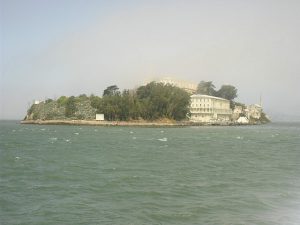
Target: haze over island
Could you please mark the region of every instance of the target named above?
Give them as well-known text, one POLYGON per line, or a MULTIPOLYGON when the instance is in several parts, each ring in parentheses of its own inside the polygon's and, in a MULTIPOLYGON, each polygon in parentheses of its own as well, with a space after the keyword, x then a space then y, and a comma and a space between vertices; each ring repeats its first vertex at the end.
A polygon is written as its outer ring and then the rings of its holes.
POLYGON ((1 0, 0 5, 1 10, 0 19, 0 52, 0 119, 23 119, 30 103, 35 99, 55 98, 64 95, 95 94, 99 96, 108 85, 117 84, 121 89, 133 88, 152 78, 168 76, 197 83, 202 80, 211 81, 218 87, 222 84, 228 83, 237 87, 239 96, 236 100, 247 104, 258 103, 261 94, 265 112, 273 117, 300 120, 300 93, 298 89, 300 82, 300 16, 298 12, 300 5, 299 1, 203 1, 79 1, 36 1, 32 0, 20 1, 1 0))

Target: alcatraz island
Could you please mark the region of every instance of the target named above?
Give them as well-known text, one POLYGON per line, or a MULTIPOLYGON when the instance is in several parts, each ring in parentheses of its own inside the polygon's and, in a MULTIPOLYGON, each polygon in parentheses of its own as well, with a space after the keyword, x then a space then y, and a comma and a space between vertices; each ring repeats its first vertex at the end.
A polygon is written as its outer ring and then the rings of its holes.
POLYGON ((271 121, 263 111, 261 104, 257 104, 245 105, 234 100, 237 96, 237 88, 232 85, 223 85, 217 90, 212 81, 201 81, 198 85, 190 82, 167 78, 157 79, 139 87, 131 90, 127 89, 121 92, 116 85, 109 86, 103 92, 103 96, 99 96, 82 94, 76 97, 72 96, 68 97, 62 96, 57 99, 47 99, 44 101, 35 101, 28 110, 22 124, 56 124, 79 125, 126 126, 189 126, 212 125, 248 125, 263 124, 271 121))

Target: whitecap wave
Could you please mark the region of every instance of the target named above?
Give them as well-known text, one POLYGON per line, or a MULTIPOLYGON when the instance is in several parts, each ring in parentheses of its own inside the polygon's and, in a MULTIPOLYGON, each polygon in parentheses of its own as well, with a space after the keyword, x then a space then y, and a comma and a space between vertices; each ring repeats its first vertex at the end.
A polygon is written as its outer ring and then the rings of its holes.
POLYGON ((163 141, 164 142, 168 141, 166 137, 158 139, 158 141, 163 141))

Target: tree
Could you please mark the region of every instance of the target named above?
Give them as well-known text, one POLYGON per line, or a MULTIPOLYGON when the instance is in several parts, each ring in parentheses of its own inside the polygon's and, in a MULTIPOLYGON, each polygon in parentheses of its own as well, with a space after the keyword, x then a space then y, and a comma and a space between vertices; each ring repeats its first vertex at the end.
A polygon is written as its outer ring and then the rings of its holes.
POLYGON ((123 120, 138 119, 140 115, 139 104, 135 91, 125 90, 122 93, 121 104, 120 102, 121 106, 120 119, 123 120))
POLYGON ((46 105, 47 104, 53 102, 53 101, 54 100, 49 98, 45 100, 46 105))
POLYGON ((103 95, 104 96, 109 96, 120 95, 120 92, 118 87, 116 86, 118 85, 113 85, 108 87, 104 90, 103 95))
POLYGON ((102 103, 102 99, 99 97, 92 94, 89 98, 91 103, 91 106, 99 111, 101 109, 102 103))
POLYGON ((99 109, 99 113, 103 113, 108 120, 120 120, 121 104, 121 96, 119 95, 114 95, 110 96, 103 96, 101 103, 101 108, 99 109))
POLYGON ((188 93, 181 89, 167 84, 151 82, 145 86, 142 86, 137 89, 137 97, 140 103, 140 110, 141 116, 145 119, 150 119, 150 120, 162 118, 167 118, 176 120, 180 120, 184 119, 189 111, 189 107, 190 97, 188 93))
POLYGON ((198 85, 197 90, 197 94, 201 94, 215 96, 216 93, 214 84, 210 81, 206 82, 207 81, 201 81, 198 85))
POLYGON ((68 98, 68 97, 65 96, 61 96, 57 101, 58 105, 61 106, 65 106, 67 102, 68 98))
POLYGON ((237 97, 237 90, 234 86, 230 85, 222 85, 220 89, 217 91, 216 96, 219 97, 232 101, 233 99, 237 97))
POLYGON ((65 115, 67 117, 73 117, 75 115, 76 109, 76 101, 74 96, 72 96, 68 98, 66 102, 65 115))
POLYGON ((88 98, 89 97, 85 94, 80 94, 78 97, 78 98, 80 101, 83 100, 87 100, 88 98))

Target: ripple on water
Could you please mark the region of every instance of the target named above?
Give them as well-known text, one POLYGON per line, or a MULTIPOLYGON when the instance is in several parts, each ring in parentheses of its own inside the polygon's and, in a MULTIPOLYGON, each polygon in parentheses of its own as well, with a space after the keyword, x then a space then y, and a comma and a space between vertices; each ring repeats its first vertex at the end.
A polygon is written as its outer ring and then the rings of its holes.
POLYGON ((286 125, 273 125, 249 127, 219 127, 163 128, 125 128, 121 131, 115 127, 96 127, 49 126, 42 132, 40 126, 28 126, 28 130, 22 127, 23 132, 12 132, 19 130, 21 125, 1 125, 0 158, 0 172, 1 182, 0 195, 2 199, 1 223, 6 224, 167 224, 262 224, 266 225, 281 224, 299 224, 300 194, 299 131, 286 125))

